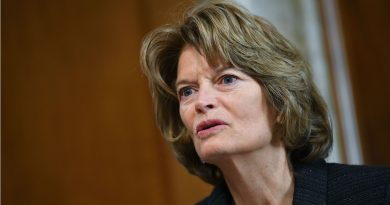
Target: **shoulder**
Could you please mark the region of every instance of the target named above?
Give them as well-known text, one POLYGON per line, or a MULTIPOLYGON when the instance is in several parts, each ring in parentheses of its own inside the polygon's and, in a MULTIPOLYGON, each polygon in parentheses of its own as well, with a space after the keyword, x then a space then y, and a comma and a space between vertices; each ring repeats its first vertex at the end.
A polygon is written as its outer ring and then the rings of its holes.
POLYGON ((295 177, 294 204, 378 204, 390 204, 390 168, 358 165, 350 165, 331 163, 326 163, 323 159, 308 163, 298 164, 294 165, 295 177))
POLYGON ((341 179, 344 180, 353 180, 357 183, 372 182, 378 182, 379 184, 390 183, 384 179, 390 179, 390 168, 386 167, 373 166, 359 165, 350 165, 331 163, 327 163, 328 175, 328 180, 336 182, 341 179))
MULTIPOLYGON (((294 204, 390 204, 390 168, 358 165, 348 165, 331 163, 327 163, 323 160, 318 160, 310 163, 300 164, 294 164, 295 175, 294 204)), ((197 203, 197 205, 207 205, 216 204, 220 205, 227 204, 235 204, 229 190, 224 183, 215 187, 213 191, 208 197, 197 203)))
POLYGON ((329 204, 341 203, 344 204, 382 204, 386 199, 390 204, 390 168, 358 165, 349 165, 330 163, 327 166, 327 185, 328 195, 327 200, 329 204))

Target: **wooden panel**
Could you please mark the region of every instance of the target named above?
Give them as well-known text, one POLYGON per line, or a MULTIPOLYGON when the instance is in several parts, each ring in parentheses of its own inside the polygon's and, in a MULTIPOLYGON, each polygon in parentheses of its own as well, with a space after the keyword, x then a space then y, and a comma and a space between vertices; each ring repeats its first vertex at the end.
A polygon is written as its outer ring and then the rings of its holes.
POLYGON ((342 27, 344 32, 346 48, 350 70, 356 107, 365 163, 370 164, 375 164, 390 165, 390 135, 388 130, 390 123, 390 86, 389 82, 390 72, 390 59, 388 49, 390 45, 390 13, 388 12, 390 7, 390 2, 386 0, 377 0, 373 1, 359 0, 344 0, 342 1, 337 1, 340 12, 342 27))
POLYGON ((210 186, 187 174, 174 160, 169 150, 154 126, 151 103, 145 79, 139 71, 138 54, 142 36, 153 27, 160 25, 168 19, 158 10, 168 12, 180 0, 172 1, 95 1, 90 0, 82 1, 70 0, 48 1, 4 0, 2 6, 2 204, 81 204, 192 204, 210 191, 210 186))

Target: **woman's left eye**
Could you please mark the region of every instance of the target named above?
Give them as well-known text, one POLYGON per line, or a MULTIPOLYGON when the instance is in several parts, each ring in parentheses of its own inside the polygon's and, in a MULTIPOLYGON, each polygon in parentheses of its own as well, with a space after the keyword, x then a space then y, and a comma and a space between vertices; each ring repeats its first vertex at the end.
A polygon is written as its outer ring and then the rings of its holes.
POLYGON ((225 75, 227 76, 223 76, 222 80, 223 84, 230 84, 234 83, 237 79, 237 77, 232 75, 225 75))

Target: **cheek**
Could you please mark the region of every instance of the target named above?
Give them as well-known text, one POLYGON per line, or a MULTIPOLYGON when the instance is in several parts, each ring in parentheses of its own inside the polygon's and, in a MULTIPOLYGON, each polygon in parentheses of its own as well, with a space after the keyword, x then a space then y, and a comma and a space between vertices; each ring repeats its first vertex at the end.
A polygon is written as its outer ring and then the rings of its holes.
POLYGON ((235 111, 239 116, 241 119, 246 120, 253 121, 253 120, 258 118, 260 116, 258 115, 263 115, 262 98, 257 95, 247 95, 246 92, 244 95, 242 94, 231 99, 232 105, 233 108, 234 106, 235 111))
POLYGON ((237 118, 239 118, 240 124, 248 130, 248 132, 260 132, 264 134, 271 132, 271 119, 269 107, 265 97, 262 94, 259 90, 257 95, 243 95, 235 99, 239 99, 234 106, 237 108, 236 111, 237 118))
POLYGON ((190 113, 188 108, 184 106, 180 106, 179 111, 181 119, 186 128, 192 132, 192 126, 193 118, 191 117, 191 113, 190 113))

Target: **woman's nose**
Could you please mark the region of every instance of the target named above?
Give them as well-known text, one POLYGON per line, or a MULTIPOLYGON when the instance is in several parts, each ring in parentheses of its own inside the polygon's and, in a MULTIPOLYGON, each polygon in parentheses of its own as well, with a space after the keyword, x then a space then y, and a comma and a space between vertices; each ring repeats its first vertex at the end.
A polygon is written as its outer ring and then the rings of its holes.
POLYGON ((216 108, 217 103, 216 100, 216 93, 211 89, 200 89, 198 93, 197 99, 195 104, 195 108, 196 112, 201 113, 205 113, 212 109, 216 108))

